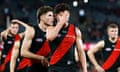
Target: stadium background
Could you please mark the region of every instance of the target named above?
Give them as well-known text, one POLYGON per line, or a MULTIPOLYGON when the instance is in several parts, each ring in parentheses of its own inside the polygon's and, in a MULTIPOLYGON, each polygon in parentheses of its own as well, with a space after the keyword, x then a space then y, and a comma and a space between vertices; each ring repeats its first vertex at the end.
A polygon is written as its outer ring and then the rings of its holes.
MULTIPOLYGON (((33 24, 36 25, 37 23, 36 14, 37 8, 41 7, 39 6, 48 5, 54 7, 56 4, 61 3, 68 3, 70 5, 71 9, 71 15, 70 22, 71 22, 77 25, 80 29, 81 30, 84 44, 84 48, 87 53, 87 51, 88 49, 93 47, 96 42, 106 37, 105 31, 106 27, 106 25, 110 23, 111 22, 118 22, 116 23, 120 24, 120 0, 0 0, 0 32, 1 32, 6 29, 9 25, 10 20, 14 19, 15 18, 19 19, 31 25, 33 24)), ((92 70, 94 70, 93 66, 90 63, 87 56, 88 66, 89 72, 95 72, 92 70)), ((20 27, 20 31, 22 31, 25 29, 22 27, 20 27)), ((99 57, 98 60, 101 60, 99 57)), ((2 47, 1 44, 0 47, 2 47)))

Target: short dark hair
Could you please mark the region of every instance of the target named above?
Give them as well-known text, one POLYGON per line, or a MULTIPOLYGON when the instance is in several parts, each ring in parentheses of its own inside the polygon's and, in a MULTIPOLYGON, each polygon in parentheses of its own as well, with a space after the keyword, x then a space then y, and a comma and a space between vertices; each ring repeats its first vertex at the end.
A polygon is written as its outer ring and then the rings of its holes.
POLYGON ((10 25, 12 24, 13 25, 18 24, 18 25, 20 24, 16 22, 12 22, 11 20, 10 25))
POLYGON ((119 28, 118 24, 114 23, 110 23, 107 27, 107 29, 110 28, 119 28))
POLYGON ((54 9, 55 14, 57 14, 61 12, 62 11, 66 11, 64 10, 70 11, 70 8, 68 4, 64 3, 59 3, 61 4, 57 4, 54 9))
POLYGON ((38 7, 37 14, 37 20, 39 24, 40 20, 41 19, 39 19, 41 15, 42 15, 50 11, 53 11, 53 8, 49 6, 43 6, 39 8, 38 7))

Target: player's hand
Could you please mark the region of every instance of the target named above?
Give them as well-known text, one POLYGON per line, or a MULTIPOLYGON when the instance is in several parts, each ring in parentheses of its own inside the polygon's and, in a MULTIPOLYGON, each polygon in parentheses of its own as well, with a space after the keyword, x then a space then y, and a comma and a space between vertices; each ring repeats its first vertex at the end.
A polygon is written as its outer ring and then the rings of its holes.
POLYGON ((105 72, 105 70, 100 66, 99 65, 95 66, 95 67, 97 71, 98 72, 105 72))
POLYGON ((41 62, 43 66, 48 67, 49 62, 48 61, 43 55, 41 58, 41 62))
POLYGON ((23 25, 24 22, 21 21, 17 19, 14 19, 10 22, 15 23, 17 23, 21 25, 23 25))
POLYGON ((58 23, 62 25, 64 25, 66 21, 66 15, 64 14, 62 15, 58 15, 58 23))
POLYGON ((118 66, 117 71, 120 72, 120 67, 119 68, 118 66))
POLYGON ((13 18, 12 23, 18 23, 21 22, 17 19, 14 19, 13 18))

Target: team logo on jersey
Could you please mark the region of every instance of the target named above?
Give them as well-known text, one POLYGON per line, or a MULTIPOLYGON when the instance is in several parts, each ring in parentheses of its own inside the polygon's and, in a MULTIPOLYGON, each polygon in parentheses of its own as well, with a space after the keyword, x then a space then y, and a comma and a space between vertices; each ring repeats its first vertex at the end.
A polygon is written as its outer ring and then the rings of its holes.
POLYGON ((39 42, 43 42, 43 39, 41 38, 37 38, 36 41, 39 42))
POLYGON ((112 51, 112 48, 106 48, 105 51, 112 51))
POLYGON ((12 44, 12 41, 8 41, 8 44, 12 44))

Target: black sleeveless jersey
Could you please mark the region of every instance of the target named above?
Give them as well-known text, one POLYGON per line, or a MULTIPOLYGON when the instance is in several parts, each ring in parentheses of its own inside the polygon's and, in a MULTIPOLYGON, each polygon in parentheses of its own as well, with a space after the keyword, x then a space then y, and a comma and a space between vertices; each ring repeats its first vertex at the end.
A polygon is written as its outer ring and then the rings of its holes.
POLYGON ((3 62, 6 56, 12 47, 13 46, 15 37, 12 37, 7 35, 7 39, 3 41, 5 42, 4 43, 2 52, 2 56, 1 59, 2 57, 1 62, 2 60, 1 64, 3 62))
MULTIPOLYGON (((103 63, 106 61, 111 54, 114 49, 114 48, 116 44, 116 42, 114 43, 112 43, 108 38, 104 40, 105 44, 103 49, 102 50, 102 55, 103 63)), ((119 66, 120 62, 120 56, 119 56, 115 63, 114 63, 112 67, 115 68, 119 66)))
POLYGON ((103 55, 102 56, 104 61, 110 56, 116 44, 116 42, 114 43, 110 42, 110 40, 108 38, 104 40, 104 42, 105 44, 103 49, 102 50, 103 55))
POLYGON ((32 43, 30 49, 31 52, 36 53, 41 47, 45 41, 46 39, 45 35, 46 33, 41 30, 38 26, 33 26, 35 31, 34 38, 33 36, 32 43))
MULTIPOLYGON (((74 51, 75 53, 74 49, 75 51, 75 42, 68 51, 63 57, 64 58, 60 58, 62 59, 54 65, 64 66, 68 66, 70 64, 74 64, 75 62, 74 51)), ((62 28, 58 34, 58 36, 51 42, 49 42, 51 50, 51 54, 49 55, 52 55, 55 51, 61 42, 65 37, 65 36, 67 33, 69 29, 70 25, 68 27, 64 28, 62 28)))

